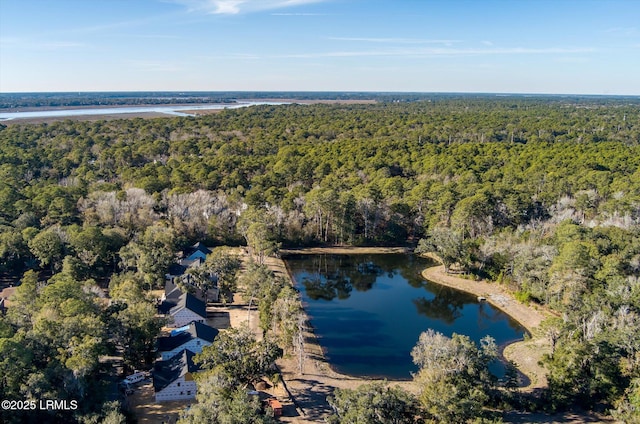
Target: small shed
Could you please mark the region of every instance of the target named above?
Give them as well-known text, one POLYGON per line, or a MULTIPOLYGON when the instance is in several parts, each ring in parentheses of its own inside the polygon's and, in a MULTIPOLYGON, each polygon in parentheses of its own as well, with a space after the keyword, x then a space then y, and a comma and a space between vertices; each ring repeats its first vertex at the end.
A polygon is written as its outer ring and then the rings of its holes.
POLYGON ((274 417, 277 417, 282 416, 282 404, 275 398, 270 398, 265 402, 267 402, 267 406, 272 409, 274 417))

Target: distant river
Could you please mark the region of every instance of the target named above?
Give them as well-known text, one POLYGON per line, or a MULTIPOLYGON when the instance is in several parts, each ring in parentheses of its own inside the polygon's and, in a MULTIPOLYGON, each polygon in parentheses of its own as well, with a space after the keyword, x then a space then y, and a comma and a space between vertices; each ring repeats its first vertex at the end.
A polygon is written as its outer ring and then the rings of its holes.
POLYGON ((285 102, 237 102, 239 103, 219 104, 159 106, 121 107, 87 108, 85 109, 62 109, 20 112, 0 112, 0 121, 4 121, 13 119, 59 117, 67 117, 95 115, 131 114, 134 113, 162 113, 170 115, 183 116, 193 116, 183 111, 200 110, 209 110, 232 109, 240 108, 257 105, 275 105, 290 104, 285 102))
MULTIPOLYGON (((417 370, 409 353, 417 341, 420 333, 430 328, 449 336, 455 333, 467 335, 476 342, 486 335, 492 336, 498 345, 521 339, 526 330, 504 313, 485 302, 479 302, 475 296, 424 280, 420 271, 435 264, 429 260, 412 255, 398 254, 379 254, 375 255, 297 255, 284 257, 302 297, 307 314, 330 363, 335 370, 347 375, 396 379, 411 379, 411 373, 417 370)), ((502 365, 497 363, 492 366, 492 372, 500 377, 504 371, 502 365)))

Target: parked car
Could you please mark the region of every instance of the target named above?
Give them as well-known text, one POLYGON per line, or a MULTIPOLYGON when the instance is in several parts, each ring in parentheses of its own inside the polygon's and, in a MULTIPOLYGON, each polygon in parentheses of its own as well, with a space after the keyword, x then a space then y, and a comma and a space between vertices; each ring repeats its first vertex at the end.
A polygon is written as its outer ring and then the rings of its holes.
POLYGON ((126 377, 123 381, 123 383, 130 385, 143 381, 146 377, 146 373, 138 371, 137 371, 132 374, 126 377))

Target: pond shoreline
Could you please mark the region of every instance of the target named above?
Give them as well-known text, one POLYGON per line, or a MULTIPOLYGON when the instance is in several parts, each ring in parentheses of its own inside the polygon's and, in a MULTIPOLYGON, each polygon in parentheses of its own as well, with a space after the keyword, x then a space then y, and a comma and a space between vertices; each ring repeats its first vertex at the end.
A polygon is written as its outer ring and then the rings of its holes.
POLYGON ((406 247, 364 247, 342 246, 333 246, 329 247, 318 247, 296 248, 280 249, 280 256, 283 257, 288 255, 301 254, 380 254, 403 253, 411 253, 410 249, 406 247))
MULTIPOLYGON (((487 298, 487 301, 520 323, 532 336, 530 340, 518 341, 504 345, 504 355, 506 359, 514 361, 519 371, 525 375, 524 383, 528 385, 519 388, 523 392, 529 392, 546 387, 545 370, 537 363, 548 348, 546 340, 538 335, 537 328, 545 317, 544 313, 525 305, 520 304, 502 287, 482 281, 473 281, 450 275, 444 273, 444 267, 440 265, 422 270, 422 276, 432 282, 458 290, 487 298), (505 298, 492 298, 490 287, 505 298)), ((305 348, 308 358, 304 365, 305 371, 302 375, 298 371, 297 361, 293 358, 284 358, 278 362, 283 376, 293 395, 306 413, 306 416, 284 421, 302 423, 319 421, 331 411, 325 399, 335 388, 354 389, 360 385, 377 381, 385 381, 394 386, 399 386, 415 394, 420 389, 411 381, 367 378, 345 375, 335 371, 326 359, 321 342, 310 328, 305 337, 305 348)), ((282 249, 278 258, 270 257, 265 260, 266 264, 276 275, 286 279, 290 284, 294 284, 291 274, 282 257, 301 254, 376 254, 411 253, 411 249, 404 247, 353 247, 334 246, 288 249, 282 249)))
MULTIPOLYGON (((520 390, 524 392, 530 392, 547 387, 546 371, 539 363, 545 353, 551 352, 548 341, 540 335, 538 329, 542 321, 553 314, 543 308, 519 303, 506 288, 496 283, 491 283, 483 280, 475 281, 446 273, 442 265, 427 268, 421 272, 422 277, 437 284, 474 295, 502 311, 526 329, 530 337, 505 344, 501 348, 504 358, 509 361, 513 361, 524 376, 520 390)), ((287 249, 281 250, 281 256, 300 254, 378 254, 411 253, 411 249, 404 247, 368 247, 332 246, 330 247, 318 247, 287 249)), ((287 279, 293 283, 290 273, 283 261, 287 279)), ((439 262, 439 258, 429 254, 423 256, 439 262)), ((319 351, 325 351, 314 335, 319 351)))
POLYGON ((545 313, 534 307, 518 302, 508 290, 496 283, 490 283, 484 280, 477 281, 463 278, 452 274, 446 273, 443 265, 427 268, 421 273, 424 278, 439 284, 472 294, 492 305, 504 312, 525 328, 531 335, 545 318, 545 313))
MULTIPOLYGON (((499 309, 516 321, 529 332, 529 337, 524 340, 516 341, 502 346, 502 354, 505 359, 514 363, 520 373, 527 378, 522 379, 525 384, 519 387, 519 391, 530 393, 547 387, 546 370, 540 363, 545 355, 551 352, 550 342, 539 330, 540 324, 547 318, 554 315, 545 308, 538 306, 525 305, 517 301, 510 291, 496 283, 491 283, 484 280, 474 281, 446 273, 443 264, 425 269, 422 273, 423 277, 438 284, 446 286, 484 298, 487 302, 499 309)), ((433 255, 424 255, 438 261, 440 260, 433 255)))

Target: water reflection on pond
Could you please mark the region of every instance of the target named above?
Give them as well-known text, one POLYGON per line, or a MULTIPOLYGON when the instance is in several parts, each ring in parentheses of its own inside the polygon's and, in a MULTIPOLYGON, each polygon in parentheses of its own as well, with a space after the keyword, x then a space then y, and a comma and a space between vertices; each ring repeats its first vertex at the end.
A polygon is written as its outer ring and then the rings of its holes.
MULTIPOLYGON (((291 255, 285 259, 297 287, 301 292, 304 305, 312 324, 332 366, 339 372, 351 375, 397 379, 408 379, 416 369, 411 360, 410 352, 422 331, 431 328, 448 336, 453 333, 466 334, 477 342, 486 335, 494 337, 499 345, 521 338, 525 331, 519 324, 491 305, 478 302, 475 296, 424 280, 419 272, 433 264, 430 260, 406 254, 377 254, 373 255, 291 255)), ((496 364, 493 371, 499 375, 500 367, 496 364)))

